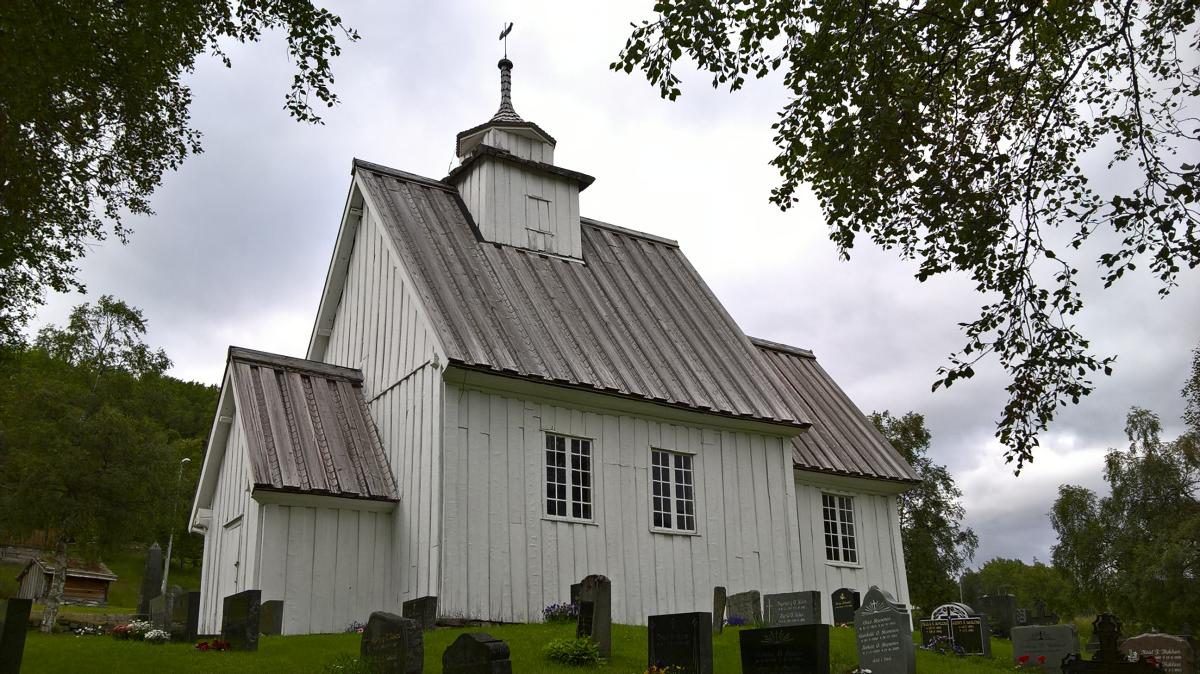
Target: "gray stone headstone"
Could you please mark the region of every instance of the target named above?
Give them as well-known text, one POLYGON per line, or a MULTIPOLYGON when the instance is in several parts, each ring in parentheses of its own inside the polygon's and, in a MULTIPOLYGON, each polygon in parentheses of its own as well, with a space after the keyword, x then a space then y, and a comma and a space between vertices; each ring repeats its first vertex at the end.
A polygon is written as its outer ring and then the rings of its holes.
POLYGON ((831 596, 832 614, 833 624, 838 625, 852 624, 854 620, 854 614, 860 606, 860 594, 852 589, 843 587, 834 591, 831 596))
POLYGON ((855 617, 855 626, 859 667, 875 674, 916 674, 915 654, 911 631, 911 619, 907 608, 902 604, 896 603, 890 594, 873 585, 862 600, 862 604, 855 617))
POLYGON ((1143 656, 1132 662, 1120 648, 1121 636, 1121 623, 1113 614, 1100 614, 1093 622, 1093 633, 1099 643, 1099 648, 1091 660, 1084 660, 1076 655, 1068 656, 1062 667, 1062 674, 1161 674, 1162 670, 1152 664, 1143 656))
POLYGON ((1016 599, 1014 595, 1006 594, 1002 595, 986 595, 978 598, 973 604, 977 612, 988 615, 992 630, 995 634, 1004 638, 1009 638, 1011 630, 1016 624, 1016 599))
POLYGON ((155 628, 163 630, 169 630, 170 626, 170 616, 168 606, 168 598, 164 595, 160 595, 151 599, 149 603, 149 617, 150 621, 155 628))
POLYGON ((21 667, 32 601, 28 599, 9 598, 0 600, 0 674, 19 674, 21 667))
POLYGON ((163 555, 160 547, 156 541, 148 550, 144 567, 143 579, 139 598, 138 611, 139 616, 150 616, 150 601, 161 594, 161 588, 163 576, 163 555))
POLYGON ((685 613, 648 616, 648 665, 681 668, 681 674, 713 674, 712 617, 708 612, 685 613))
POLYGON ((281 635, 282 631, 284 614, 284 600, 269 600, 260 603, 260 633, 264 635, 275 636, 281 635))
POLYGON ((761 595, 756 589, 744 592, 728 595, 726 613, 729 618, 738 617, 743 618, 749 625, 757 625, 762 623, 761 595))
POLYGON ((437 617, 438 598, 434 596, 427 596, 403 602, 402 611, 403 616, 417 621, 426 632, 435 628, 437 617))
POLYGON ((1197 674, 1196 653, 1187 638, 1161 633, 1150 633, 1135 636, 1123 641, 1120 648, 1130 657, 1152 657, 1167 674, 1197 674))
POLYGON ((186 625, 188 595, 179 585, 172 585, 168 590, 166 600, 167 612, 166 629, 171 635, 171 639, 180 641, 185 639, 184 633, 186 625))
POLYGON ((232 650, 257 651, 260 631, 259 616, 261 597, 261 590, 248 590, 224 597, 221 634, 222 639, 229 642, 232 650))
POLYGON ((362 659, 368 661, 375 671, 381 674, 423 674, 424 647, 422 631, 417 621, 382 611, 371 614, 362 634, 360 653, 362 659))
POLYGON ((1014 627, 1011 633, 1013 664, 1020 665, 1020 657, 1026 657, 1023 667, 1030 668, 1039 667, 1043 672, 1056 674, 1061 671, 1063 661, 1068 655, 1079 654, 1078 633, 1074 625, 1023 626, 1014 627))
POLYGON ((726 588, 722 586, 714 586, 713 610, 711 617, 712 626, 714 635, 718 635, 722 633, 723 629, 727 596, 726 588))
POLYGON ((819 591, 803 591, 790 593, 768 594, 763 596, 763 611, 764 623, 768 626, 789 626, 821 623, 821 595, 819 591))
POLYGON ((444 674, 512 674, 512 666, 509 649, 506 643, 485 633, 469 633, 460 635, 444 652, 442 660, 444 674))
POLYGON ((742 674, 830 674, 829 644, 829 626, 822 623, 792 626, 742 630, 739 635, 742 674))
POLYGON ((582 580, 579 601, 579 611, 576 637, 589 637, 597 643, 601 657, 608 658, 611 653, 611 582, 607 577, 600 575, 589 575, 582 580))

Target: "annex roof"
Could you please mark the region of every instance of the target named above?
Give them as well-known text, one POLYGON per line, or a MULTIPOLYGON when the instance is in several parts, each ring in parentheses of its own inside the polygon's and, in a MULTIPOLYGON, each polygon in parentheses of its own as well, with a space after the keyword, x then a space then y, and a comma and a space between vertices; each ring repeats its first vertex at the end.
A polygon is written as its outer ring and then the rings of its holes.
POLYGON ((786 386, 765 362, 673 241, 582 218, 583 262, 483 241, 453 185, 357 160, 354 167, 366 195, 411 276, 452 364, 618 395, 689 409, 803 429, 809 420, 787 401, 786 386))
POLYGON ((245 432, 252 475, 256 488, 344 497, 397 501, 397 492, 378 432, 362 395, 362 373, 358 370, 231 346, 229 353, 229 372, 237 394, 240 418, 245 432))
POLYGON ((790 394, 790 402, 798 415, 803 415, 812 422, 812 427, 806 432, 792 439, 794 464, 797 468, 852 476, 908 482, 918 482, 919 478, 910 466, 881 434, 820 365, 811 351, 756 338, 750 338, 766 362, 786 381, 790 394))
MULTIPOLYGON (((119 578, 103 562, 88 562, 73 558, 67 560, 67 576, 98 579, 108 581, 114 581, 119 578)), ((22 578, 36 565, 43 573, 53 574, 57 568, 53 560, 48 558, 36 557, 29 560, 18 576, 18 580, 22 578)))

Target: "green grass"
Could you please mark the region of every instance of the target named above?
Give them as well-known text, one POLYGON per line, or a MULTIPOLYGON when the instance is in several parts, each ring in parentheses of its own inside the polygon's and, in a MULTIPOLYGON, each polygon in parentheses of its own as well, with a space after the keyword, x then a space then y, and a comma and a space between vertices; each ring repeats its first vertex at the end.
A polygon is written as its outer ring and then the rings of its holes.
POLYGON ((24 567, 24 565, 19 563, 6 563, 0 563, 0 597, 8 597, 15 596, 19 588, 17 577, 24 567))
MULTIPOLYGON (((45 672, 126 672, 165 671, 185 673, 218 672, 318 672, 341 655, 357 655, 361 635, 349 634, 262 638, 258 653, 201 652, 186 644, 153 645, 137 642, 117 641, 109 637, 83 637, 29 633, 22 671, 26 674, 45 672)), ((551 639, 574 635, 573 624, 532 624, 437 630, 425 634, 425 673, 440 674, 442 652, 463 632, 484 631, 509 643, 514 672, 538 674, 640 674, 645 670, 647 651, 645 627, 614 625, 612 657, 606 665, 595 668, 578 668, 553 664, 543 657, 540 650, 551 639)), ((993 658, 943 656, 917 650, 917 669, 923 674, 965 674, 1012 671, 1010 642, 993 639, 993 658)), ((831 629, 831 661, 833 674, 845 674, 856 664, 854 632, 848 628, 831 629)), ((725 673, 740 672, 737 628, 725 630, 714 642, 714 671, 725 673)))

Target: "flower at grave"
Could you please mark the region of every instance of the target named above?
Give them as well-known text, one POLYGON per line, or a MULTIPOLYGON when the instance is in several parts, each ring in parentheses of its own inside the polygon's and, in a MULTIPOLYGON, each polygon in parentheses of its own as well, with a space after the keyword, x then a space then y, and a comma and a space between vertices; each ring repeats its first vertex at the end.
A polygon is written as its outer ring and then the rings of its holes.
POLYGON ((1030 660, 1030 655, 1022 655, 1017 658, 1018 663, 1023 666, 1030 660))
POLYGON ((550 623, 567 622, 577 620, 579 608, 575 603, 556 603, 546 606, 543 610, 543 614, 544 622, 550 623))
POLYGON ((366 624, 357 621, 353 621, 345 628, 344 633, 362 633, 366 624))
POLYGON ((208 651, 211 647, 207 641, 203 641, 195 644, 195 648, 202 651, 208 651))
POLYGON ((118 624, 112 628, 111 634, 115 639, 122 640, 126 640, 130 639, 129 624, 118 624))
POLYGON ((170 635, 167 631, 159 629, 152 629, 144 633, 143 640, 155 644, 163 644, 170 640, 170 635))
POLYGON ((1044 665, 1046 660, 1046 656, 1045 655, 1042 655, 1038 656, 1037 661, 1039 665, 1044 665))
POLYGON ((744 626, 749 624, 749 620, 742 616, 735 615, 731 615, 726 619, 725 624, 728 626, 744 626))

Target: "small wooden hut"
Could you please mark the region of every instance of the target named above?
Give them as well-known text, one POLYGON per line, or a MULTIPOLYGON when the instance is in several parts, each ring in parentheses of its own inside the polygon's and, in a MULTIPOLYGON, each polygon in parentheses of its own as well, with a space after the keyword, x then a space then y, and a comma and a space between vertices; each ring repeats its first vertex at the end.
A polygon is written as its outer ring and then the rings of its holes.
MULTIPOLYGON (((107 605, 109 585, 119 577, 101 562, 87 563, 77 560, 68 560, 63 599, 65 603, 101 606, 107 605)), ((42 558, 31 558, 18 577, 20 588, 17 597, 31 599, 37 601, 44 599, 49 591, 55 570, 54 561, 42 558)))

